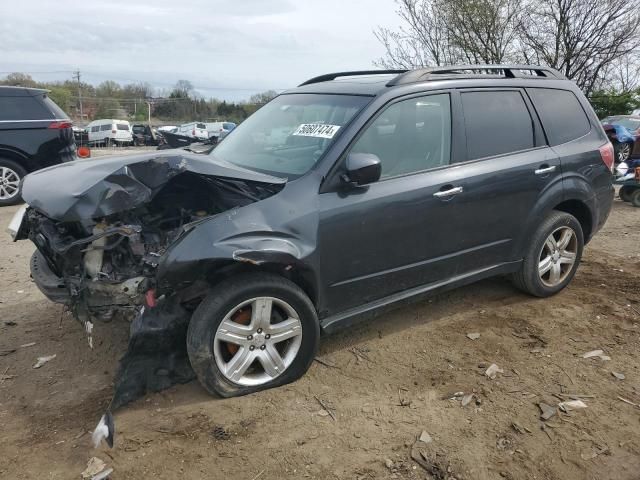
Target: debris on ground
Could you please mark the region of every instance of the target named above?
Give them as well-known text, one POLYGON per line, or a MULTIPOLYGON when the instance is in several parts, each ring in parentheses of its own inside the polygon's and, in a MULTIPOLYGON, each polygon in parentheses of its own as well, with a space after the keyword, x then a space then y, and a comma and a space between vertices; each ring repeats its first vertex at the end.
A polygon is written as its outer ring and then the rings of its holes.
POLYGON ((464 407, 471 403, 473 400, 475 396, 475 394, 471 393, 472 394, 468 394, 462 397, 461 402, 461 406, 464 407))
POLYGON ((393 468, 394 464, 392 460, 388 458, 387 457, 384 461, 386 468, 388 468, 390 471, 393 468))
POLYGON ((598 349, 586 353, 582 355, 582 358, 586 359, 590 358, 599 357, 602 361, 607 361, 612 359, 608 356, 604 354, 603 350, 599 349, 598 349))
POLYGON ((0 350, 0 356, 6 356, 8 355, 16 352, 16 349, 14 348, 9 348, 11 349, 0 350))
POLYGON ((87 480, 95 478, 96 475, 100 474, 105 471, 106 465, 100 458, 96 457, 92 457, 88 462, 85 470, 81 474, 83 479, 87 480))
POLYGON ((557 411, 556 407, 550 405, 543 402, 541 402, 537 404, 540 409, 541 411, 540 419, 547 420, 554 416, 557 412, 557 411))
POLYGON ((468 338, 472 340, 476 340, 476 339, 480 338, 481 334, 479 333, 468 333, 466 334, 467 338, 468 338))
POLYGON ((428 432, 423 430, 418 439, 418 441, 427 444, 431 443, 433 440, 429 433, 428 432))
POLYGON ((495 364, 491 364, 487 369, 485 372, 486 376, 491 379, 495 379, 498 372, 499 373, 504 373, 504 370, 499 367, 499 366, 495 364))
POLYGON ((332 408, 329 406, 322 400, 316 395, 314 395, 315 398, 320 405, 327 414, 330 415, 334 422, 335 420, 336 422, 336 418, 332 408))
POLYGON ((4 324, 6 326, 17 326, 17 322, 13 321, 5 321, 4 324))
POLYGON ((211 433, 212 437, 217 440, 228 440, 231 436, 227 430, 222 426, 220 425, 216 425, 213 429, 211 433))
POLYGON ((624 374, 612 371, 611 374, 619 380, 624 380, 626 378, 624 374))
POLYGON ((25 348, 33 346, 37 345, 36 344, 36 342, 30 342, 28 343, 27 343, 20 345, 20 348, 25 348))
POLYGON ((640 408, 640 404, 633 402, 620 396, 616 397, 621 401, 628 404, 637 407, 635 408, 640 408))
POLYGON ((514 430, 518 433, 520 434, 531 433, 531 430, 530 430, 526 427, 521 426, 521 425, 514 421, 511 425, 514 430))
POLYGON ((50 361, 56 358, 56 354, 54 354, 49 356, 39 357, 38 356, 37 361, 32 367, 32 368, 37 369, 41 367, 50 361))
POLYGON ((580 456, 584 460, 590 460, 595 458, 599 455, 605 453, 609 453, 609 448, 605 446, 604 447, 598 446, 594 447, 589 450, 581 452, 580 456))
POLYGON ((558 406, 562 411, 567 412, 578 409, 587 408, 587 405, 581 400, 573 400, 569 401, 564 401, 559 403, 558 406))

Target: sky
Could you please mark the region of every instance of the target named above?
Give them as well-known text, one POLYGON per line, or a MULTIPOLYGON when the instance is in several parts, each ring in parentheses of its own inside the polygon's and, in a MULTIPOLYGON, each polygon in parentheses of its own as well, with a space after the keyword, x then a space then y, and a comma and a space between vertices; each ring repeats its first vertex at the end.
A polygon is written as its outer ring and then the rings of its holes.
POLYGON ((396 27, 399 23, 394 0, 87 0, 81 1, 59 0, 0 0, 0 77, 14 71, 30 72, 34 79, 42 81, 64 80, 71 77, 71 71, 79 69, 83 80, 93 84, 109 79, 125 83, 144 81, 159 89, 169 89, 179 79, 189 79, 202 96, 241 101, 254 93, 270 89, 280 90, 292 87, 311 77, 328 72, 374 68, 372 62, 385 53, 372 31, 378 26, 396 27))

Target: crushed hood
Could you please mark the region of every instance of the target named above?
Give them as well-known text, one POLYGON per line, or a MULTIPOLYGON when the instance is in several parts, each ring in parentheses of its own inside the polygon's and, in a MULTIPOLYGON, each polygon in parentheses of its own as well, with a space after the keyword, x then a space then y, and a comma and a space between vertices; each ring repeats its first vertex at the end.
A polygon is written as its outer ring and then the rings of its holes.
POLYGON ((175 150, 135 155, 79 160, 58 165, 29 174, 24 179, 22 195, 26 203, 53 219, 61 221, 80 221, 104 216, 132 209, 150 201, 157 192, 172 178, 184 172, 190 172, 207 176, 242 180, 277 185, 286 183, 286 179, 271 176, 243 168, 217 159, 212 155, 205 156, 187 152, 183 150, 175 150))

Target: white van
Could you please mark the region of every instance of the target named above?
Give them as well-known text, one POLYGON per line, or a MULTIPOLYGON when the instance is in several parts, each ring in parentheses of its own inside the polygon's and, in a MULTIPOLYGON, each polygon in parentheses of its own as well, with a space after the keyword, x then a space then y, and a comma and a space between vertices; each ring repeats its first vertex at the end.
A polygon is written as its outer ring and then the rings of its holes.
POLYGON ((232 122, 214 122, 212 123, 206 123, 209 138, 215 138, 214 142, 220 141, 226 137, 232 130, 236 128, 236 124, 232 122))
POLYGON ((87 129, 89 143, 94 144, 105 144, 103 145, 118 144, 122 145, 133 142, 133 138, 129 122, 125 120, 109 119, 95 120, 88 124, 87 129))
POLYGON ((199 139, 200 140, 208 140, 208 135, 207 130, 205 124, 200 122, 193 122, 180 125, 175 133, 186 136, 199 139))

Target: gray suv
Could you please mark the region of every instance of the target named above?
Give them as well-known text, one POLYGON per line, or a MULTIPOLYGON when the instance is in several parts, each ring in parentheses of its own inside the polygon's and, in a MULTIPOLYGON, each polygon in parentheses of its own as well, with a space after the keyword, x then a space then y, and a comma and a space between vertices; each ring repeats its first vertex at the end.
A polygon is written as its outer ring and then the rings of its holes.
POLYGON ((320 76, 280 95, 253 114, 207 156, 179 150, 77 162, 28 175, 22 193, 30 208, 12 222, 15 238, 30 238, 38 248, 32 260, 32 278, 50 299, 70 305, 77 318, 87 325, 121 312, 133 315, 130 344, 116 387, 113 409, 143 392, 196 376, 208 391, 224 396, 241 395, 291 382, 306 372, 314 357, 321 335, 405 302, 495 275, 509 275, 518 288, 540 298, 556 294, 570 283, 579 265, 584 247, 605 222, 611 208, 613 149, 592 109, 576 85, 556 71, 544 67, 491 65, 394 71, 344 72, 320 76))

